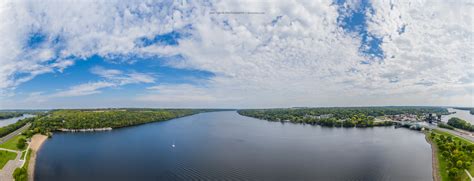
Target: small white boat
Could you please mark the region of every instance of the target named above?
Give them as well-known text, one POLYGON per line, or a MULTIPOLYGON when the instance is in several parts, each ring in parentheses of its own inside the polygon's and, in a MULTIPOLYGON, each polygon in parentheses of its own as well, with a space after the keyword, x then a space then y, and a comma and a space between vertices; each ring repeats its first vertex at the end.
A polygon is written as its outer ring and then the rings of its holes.
POLYGON ((175 144, 170 145, 174 148, 175 146, 175 144))

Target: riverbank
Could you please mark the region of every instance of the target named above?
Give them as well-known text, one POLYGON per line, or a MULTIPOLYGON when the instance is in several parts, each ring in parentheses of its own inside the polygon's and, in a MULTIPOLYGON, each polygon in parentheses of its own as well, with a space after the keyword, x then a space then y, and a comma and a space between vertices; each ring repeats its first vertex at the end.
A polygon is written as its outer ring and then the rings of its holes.
POLYGON ((34 172, 36 160, 36 156, 43 143, 47 140, 48 137, 44 135, 39 134, 35 134, 31 139, 30 147, 32 151, 31 153, 30 162, 28 166, 28 179, 29 181, 33 181, 34 179, 34 172))
POLYGON ((441 181, 441 178, 439 170, 439 162, 437 154, 438 153, 437 146, 433 142, 429 136, 429 132, 426 131, 424 132, 426 141, 430 144, 432 152, 432 169, 433 181, 441 181))
POLYGON ((104 128, 96 128, 80 129, 64 129, 66 128, 59 129, 59 131, 66 132, 89 132, 104 131, 110 131, 114 128, 108 127, 104 128))
POLYGON ((433 154, 433 173, 437 173, 433 175, 433 179, 446 180, 472 180, 468 173, 474 173, 474 165, 472 165, 472 157, 468 156, 470 153, 474 145, 471 141, 443 131, 438 130, 425 131, 425 137, 427 141, 431 145, 433 154), (457 150, 456 152, 452 152, 451 150, 457 150), (435 178, 436 175, 439 178, 435 178))

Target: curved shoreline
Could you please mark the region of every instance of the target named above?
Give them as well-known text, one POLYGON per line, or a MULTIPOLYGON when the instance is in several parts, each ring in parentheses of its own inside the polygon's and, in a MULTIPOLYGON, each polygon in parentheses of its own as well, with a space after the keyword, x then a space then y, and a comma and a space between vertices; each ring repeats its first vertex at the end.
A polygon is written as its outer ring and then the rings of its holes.
POLYGON ((31 156, 28 167, 28 179, 29 181, 33 181, 34 179, 34 173, 35 169, 36 157, 37 152, 41 149, 41 147, 48 137, 44 135, 39 134, 35 134, 31 139, 30 147, 32 150, 31 156))
POLYGON ((439 163, 437 157, 437 148, 429 137, 428 133, 425 132, 425 137, 426 141, 430 144, 432 152, 432 171, 433 181, 441 181, 439 170, 439 163))

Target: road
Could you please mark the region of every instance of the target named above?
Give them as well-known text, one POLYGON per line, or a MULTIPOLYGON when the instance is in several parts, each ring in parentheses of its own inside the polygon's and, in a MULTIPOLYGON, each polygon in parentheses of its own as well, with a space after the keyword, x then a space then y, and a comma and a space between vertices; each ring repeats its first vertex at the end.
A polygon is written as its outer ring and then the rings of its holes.
POLYGON ((429 124, 428 128, 433 129, 434 129, 450 133, 459 137, 461 137, 472 142, 474 142, 474 137, 471 133, 463 132, 452 130, 451 130, 430 125, 429 124))
POLYGON ((0 139, 0 144, 2 144, 15 136, 19 134, 25 130, 28 129, 31 124, 32 123, 27 123, 26 125, 22 127, 7 135, 1 138, 0 139))
MULTIPOLYGON (((17 154, 16 158, 13 160, 9 160, 5 165, 0 171, 0 180, 3 181, 14 181, 13 174, 14 170, 17 168, 21 167, 25 164, 25 160, 22 160, 21 155, 22 155, 22 151, 12 150, 10 149, 0 148, 0 150, 6 151, 13 152, 17 154)), ((27 129, 30 125, 30 123, 28 123, 28 124, 22 127, 6 136, 2 138, 0 144, 1 144, 6 141, 7 141, 16 135, 20 134, 23 130, 27 129)), ((29 149, 29 145, 28 143, 28 147, 25 151, 29 149)))
MULTIPOLYGON (((15 152, 17 155, 15 159, 13 160, 9 160, 6 164, 0 171, 0 180, 3 181, 14 181, 13 174, 14 170, 19 167, 20 167, 24 164, 25 160, 21 160, 21 151, 12 150, 8 149, 0 148, 0 150, 8 151, 11 152, 15 152)), ((2 144, 15 136, 19 134, 30 127, 31 123, 27 123, 27 124, 11 133, 1 138, 0 139, 0 144, 2 144)))
MULTIPOLYGON (((474 142, 474 138, 473 134, 466 131, 456 130, 452 130, 438 127, 437 125, 429 124, 422 124, 421 126, 425 127, 426 128, 433 129, 450 133, 456 136, 463 138, 472 142, 474 142)), ((392 120, 392 122, 400 124, 418 124, 421 122, 404 122, 392 120)))

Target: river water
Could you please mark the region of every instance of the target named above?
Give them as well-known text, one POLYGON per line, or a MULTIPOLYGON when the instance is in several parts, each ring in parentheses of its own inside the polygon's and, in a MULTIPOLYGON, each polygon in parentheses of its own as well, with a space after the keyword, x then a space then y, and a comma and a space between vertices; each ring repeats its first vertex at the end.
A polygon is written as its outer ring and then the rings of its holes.
POLYGON ((34 117, 34 115, 29 114, 25 114, 25 115, 18 117, 11 118, 7 119, 4 119, 0 120, 0 127, 2 127, 15 123, 20 120, 25 118, 34 117))
POLYGON ((230 180, 432 180, 431 150, 422 133, 406 129, 395 129, 391 127, 365 128, 324 128, 317 126, 272 122, 241 116, 233 111, 204 113, 172 120, 113 130, 108 132, 70 133, 56 133, 51 139, 47 140, 38 154, 35 176, 36 181, 85 180, 230 180))
POLYGON ((448 112, 455 112, 454 114, 444 115, 442 116, 442 120, 443 122, 447 122, 450 118, 455 117, 457 117, 466 121, 472 124, 474 124, 474 115, 470 114, 470 111, 457 109, 451 108, 447 108, 448 110, 448 112))

